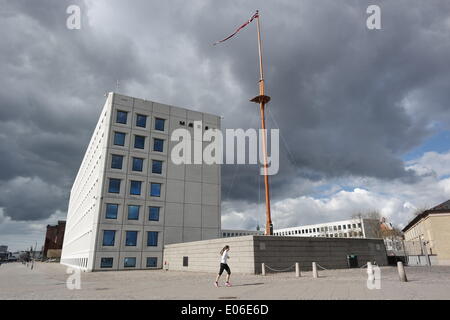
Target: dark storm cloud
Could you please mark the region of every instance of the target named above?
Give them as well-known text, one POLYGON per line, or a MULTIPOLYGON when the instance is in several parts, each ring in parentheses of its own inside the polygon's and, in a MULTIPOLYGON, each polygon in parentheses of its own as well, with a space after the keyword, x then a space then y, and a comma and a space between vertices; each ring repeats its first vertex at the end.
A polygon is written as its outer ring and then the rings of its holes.
MULTIPOLYGON (((49 217, 57 210, 66 211, 68 193, 81 161, 105 99, 103 94, 114 87, 115 78, 143 80, 139 72, 142 68, 134 54, 132 40, 97 33, 93 30, 87 32, 69 31, 66 27, 66 8, 73 3, 85 8, 82 1, 16 1, 2 3, 1 24, 2 41, 0 54, 2 74, 0 89, 1 122, 0 131, 0 178, 2 185, 0 192, 0 207, 4 207, 4 214, 15 220, 37 220, 49 217)), ((87 22, 87 15, 82 15, 83 22, 87 22)))
MULTIPOLYGON (((302 179, 307 181, 342 176, 366 176, 384 179, 414 179, 405 168, 400 156, 423 141, 430 133, 430 124, 437 120, 449 124, 450 55, 448 14, 450 5, 447 1, 355 1, 244 1, 169 1, 2 1, 0 63, 2 74, 0 82, 0 152, 0 181, 0 207, 4 207, 4 214, 18 220, 47 218, 56 210, 66 210, 68 193, 104 101, 103 93, 114 89, 116 78, 121 80, 122 93, 224 115, 223 127, 253 127, 258 124, 257 107, 247 100, 257 94, 258 73, 255 25, 250 25, 229 42, 213 47, 211 43, 225 36, 248 18, 257 7, 261 9, 268 94, 272 96, 267 121, 270 127, 279 127, 285 141, 280 141, 280 174, 271 178, 272 194, 278 200, 304 191, 295 185, 302 179), (65 29, 66 9, 69 4, 79 4, 82 9, 82 30, 72 31, 65 29), (380 4, 382 11, 382 31, 369 31, 365 26, 368 4, 380 4), (28 185, 26 190, 20 201, 11 195, 28 185), (44 185, 53 192, 42 192, 37 185, 44 185), (31 210, 29 203, 43 199, 31 210)), ((256 202, 258 198, 256 167, 223 166, 223 198, 256 202)))

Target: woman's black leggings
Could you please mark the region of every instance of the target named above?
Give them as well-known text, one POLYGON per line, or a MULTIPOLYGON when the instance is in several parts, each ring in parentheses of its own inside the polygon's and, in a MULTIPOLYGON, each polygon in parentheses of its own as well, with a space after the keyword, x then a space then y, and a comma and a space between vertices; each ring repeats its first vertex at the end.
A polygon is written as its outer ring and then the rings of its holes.
POLYGON ((219 275, 223 275, 222 274, 225 269, 230 276, 231 272, 229 266, 227 264, 221 263, 220 266, 219 275))

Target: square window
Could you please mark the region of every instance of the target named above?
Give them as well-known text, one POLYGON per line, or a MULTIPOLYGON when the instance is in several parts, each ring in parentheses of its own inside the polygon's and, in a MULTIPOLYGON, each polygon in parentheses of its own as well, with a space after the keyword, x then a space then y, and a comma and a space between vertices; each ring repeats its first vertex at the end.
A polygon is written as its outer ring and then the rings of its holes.
POLYGON ((122 132, 114 132, 114 145, 120 146, 124 146, 125 144, 125 136, 126 134, 122 132))
POLYGON ((127 115, 128 113, 124 111, 120 111, 118 110, 117 112, 116 123, 126 124, 127 122, 127 115))
POLYGON ((136 246, 137 244, 137 231, 126 231, 126 238, 125 245, 128 246, 136 246))
POLYGON ((140 181, 134 181, 132 180, 130 184, 130 195, 141 195, 141 188, 142 182, 140 181))
POLYGON ((160 207, 156 207, 153 206, 149 207, 149 221, 159 221, 160 207))
POLYGON ((105 218, 108 219, 117 219, 118 211, 118 204, 113 204, 109 203, 107 204, 106 205, 106 214, 105 218))
POLYGON ((109 187, 108 192, 111 193, 120 193, 120 187, 121 181, 120 179, 110 178, 109 181, 109 187))
POLYGON ((152 160, 152 173, 158 174, 162 174, 162 168, 163 162, 158 160, 152 160))
POLYGON ((136 258, 134 257, 128 257, 124 258, 124 267, 128 268, 132 267, 136 267, 136 258))
POLYGON ((150 194, 150 196, 159 197, 161 196, 161 183, 151 183, 150 194))
POLYGON ((147 257, 146 263, 146 267, 151 268, 156 268, 157 266, 157 258, 155 257, 147 257))
POLYGON ((147 116, 145 115, 137 114, 136 121, 136 126, 139 127, 145 128, 146 126, 147 116))
POLYGON ((148 234, 147 242, 147 246, 158 246, 158 232, 150 231, 146 234, 148 234))
POLYGON ((134 148, 140 149, 144 149, 145 147, 145 136, 143 136, 135 135, 135 139, 134 148))
POLYGON ((113 266, 113 258, 101 258, 101 263, 100 267, 103 268, 112 268, 113 266))
POLYGON ((114 246, 115 240, 115 232, 117 231, 111 230, 104 230, 103 233, 103 240, 102 245, 105 246, 114 246))
POLYGON ((135 158, 133 157, 132 167, 132 171, 136 171, 141 172, 143 171, 143 163, 144 159, 140 158, 135 158))
POLYGON ((128 220, 139 220, 139 216, 140 206, 136 205, 129 205, 128 208, 128 220))
POLYGON ((155 138, 154 141, 153 151, 159 152, 163 152, 164 146, 164 140, 162 139, 155 138))
POLYGON ((155 130, 162 131, 164 131, 165 124, 165 120, 160 118, 155 118, 155 130))
POLYGON ((123 160, 123 156, 119 155, 112 155, 111 168, 116 169, 122 169, 123 160))

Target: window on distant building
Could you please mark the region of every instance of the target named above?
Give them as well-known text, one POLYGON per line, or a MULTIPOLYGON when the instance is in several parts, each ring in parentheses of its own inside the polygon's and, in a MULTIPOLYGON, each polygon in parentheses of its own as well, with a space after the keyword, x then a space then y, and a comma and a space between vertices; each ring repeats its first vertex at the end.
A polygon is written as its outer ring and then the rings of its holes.
POLYGON ((106 213, 105 218, 108 219, 117 219, 118 211, 118 204, 114 204, 108 203, 106 205, 106 213))
POLYGON ((152 221, 159 221, 159 219, 160 207, 150 206, 149 209, 149 220, 152 221))
POLYGON ((125 244, 127 246, 136 246, 137 244, 137 236, 138 232, 136 231, 126 231, 126 235, 125 244))
POLYGON ((145 147, 145 136, 135 135, 135 139, 134 148, 140 149, 144 149, 145 147))
POLYGON ((351 229, 351 224, 349 224, 347 225, 348 229, 351 229))
POLYGON ((156 268, 157 266, 157 257, 147 257, 147 260, 146 267, 151 268, 156 268))
POLYGON ((120 111, 118 110, 117 112, 116 123, 125 124, 127 123, 127 115, 128 113, 124 111, 120 111))
POLYGON ((155 118, 155 130, 162 131, 164 131, 165 125, 165 120, 160 118, 155 118))
POLYGON ((152 173, 157 174, 162 174, 162 168, 163 162, 158 160, 152 160, 152 173))
POLYGON ((136 258, 134 257, 128 257, 124 258, 124 266, 125 268, 129 268, 136 267, 136 258))
POLYGON ((358 227, 361 228, 361 223, 358 223, 358 227))
POLYGON ((141 127, 145 128, 146 126, 147 116, 145 115, 137 114, 136 121, 136 125, 137 127, 141 127))
POLYGON ((141 188, 142 182, 140 181, 135 181, 131 180, 130 185, 130 195, 141 195, 141 188))
POLYGON ((356 228, 356 224, 352 224, 352 227, 355 228, 356 228))
POLYGON ((107 258, 101 258, 101 263, 100 267, 103 268, 112 268, 113 266, 113 258, 109 258, 109 257, 107 258))
POLYGON ((346 230, 346 225, 343 225, 343 229, 346 230))
POLYGON ((129 205, 128 208, 128 220, 139 220, 139 216, 140 206, 138 205, 129 205))
POLYGON ((123 160, 123 156, 121 155, 112 155, 111 166, 111 168, 116 169, 122 169, 123 160))
POLYGON ((150 196, 156 197, 160 197, 161 195, 161 183, 151 183, 150 186, 150 196))
POLYGON ((104 230, 103 233, 103 241, 102 245, 105 246, 114 246, 115 242, 115 232, 117 231, 111 230, 104 230))
POLYGON ((143 163, 144 159, 140 158, 137 158, 133 157, 132 167, 132 171, 142 172, 143 170, 143 163))
POLYGON ((338 229, 339 230, 341 230, 341 226, 339 224, 338 229))
POLYGON ((127 134, 120 132, 114 132, 114 145, 120 146, 124 146, 125 144, 125 135, 127 134))
POLYGON ((109 185, 108 192, 111 193, 120 193, 120 187, 121 181, 120 179, 110 178, 109 181, 109 185))
POLYGON ((154 246, 152 247, 158 246, 158 232, 152 231, 150 231, 146 234, 148 234, 147 241, 147 246, 154 246))
POLYGON ((162 139, 155 138, 154 140, 153 151, 159 152, 163 152, 164 148, 164 140, 162 139))

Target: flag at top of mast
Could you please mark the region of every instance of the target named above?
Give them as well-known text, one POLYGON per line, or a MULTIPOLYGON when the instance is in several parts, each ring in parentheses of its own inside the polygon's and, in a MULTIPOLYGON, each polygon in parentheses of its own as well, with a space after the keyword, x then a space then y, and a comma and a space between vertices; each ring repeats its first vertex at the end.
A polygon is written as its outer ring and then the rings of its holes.
POLYGON ((264 157, 264 175, 265 189, 266 211, 266 216, 265 235, 273 235, 273 226, 271 218, 270 197, 268 167, 267 146, 266 137, 265 114, 265 105, 270 101, 270 97, 265 94, 265 85, 263 64, 262 55, 262 46, 260 26, 260 15, 258 9, 255 14, 246 22, 239 27, 235 32, 224 39, 213 43, 216 45, 229 39, 235 35, 249 24, 255 19, 257 19, 258 52, 259 56, 260 77, 259 82, 259 95, 253 98, 251 101, 259 104, 260 108, 261 126, 263 130, 262 139, 262 146, 264 157))
POLYGON ((259 17, 259 14, 258 9, 255 14, 247 21, 238 28, 236 30, 234 33, 223 39, 215 42, 213 45, 216 45, 220 43, 224 42, 232 37, 237 34, 240 30, 244 28, 254 20, 254 19, 259 17))

